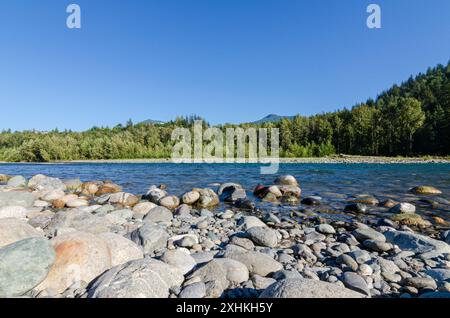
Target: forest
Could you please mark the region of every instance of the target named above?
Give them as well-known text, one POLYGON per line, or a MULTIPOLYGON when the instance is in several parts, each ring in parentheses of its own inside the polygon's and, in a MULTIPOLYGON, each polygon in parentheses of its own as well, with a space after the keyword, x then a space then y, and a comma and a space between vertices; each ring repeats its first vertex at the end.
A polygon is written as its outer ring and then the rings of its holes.
MULTIPOLYGON (((344 107, 337 111, 309 116, 298 115, 292 118, 285 118, 279 121, 256 124, 226 124, 217 127, 224 129, 228 127, 245 127, 279 128, 280 136, 280 157, 318 157, 339 154, 374 156, 450 156, 450 62, 445 66, 439 65, 406 81, 383 92, 376 98, 349 108, 344 107)), ((199 116, 180 117, 164 124, 147 123, 133 124, 130 119, 125 125, 120 124, 112 128, 106 127, 95 127, 83 132, 53 130, 48 132, 30 131, 12 131, 4 128, 0 135, 0 161, 19 162, 43 162, 76 160, 170 158, 174 142, 171 138, 172 130, 176 127, 190 127, 199 116)))

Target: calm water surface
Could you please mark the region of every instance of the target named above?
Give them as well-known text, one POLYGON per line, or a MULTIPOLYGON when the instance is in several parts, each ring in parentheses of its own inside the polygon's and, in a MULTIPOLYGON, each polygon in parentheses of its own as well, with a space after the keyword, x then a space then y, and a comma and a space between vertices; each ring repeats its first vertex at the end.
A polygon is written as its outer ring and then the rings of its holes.
MULTIPOLYGON (((39 173, 63 179, 79 178, 83 181, 109 179, 123 186, 124 190, 136 194, 143 194, 153 184, 165 184, 171 194, 179 195, 195 187, 205 187, 213 183, 234 182, 240 183, 250 192, 259 183, 269 185, 275 180, 275 175, 260 175, 260 164, 184 164, 162 163, 82 163, 78 164, 0 164, 0 173, 30 177, 39 173)), ((333 209, 342 209, 346 199, 354 195, 367 193, 375 196, 380 200, 391 198, 412 201, 419 199, 407 192, 409 188, 419 185, 431 185, 437 187, 444 193, 438 199, 450 200, 450 164, 305 164, 281 164, 279 174, 292 174, 297 178, 303 191, 302 196, 313 195, 319 195, 323 197, 326 204, 333 209)), ((428 215, 438 215, 449 220, 449 206, 441 203, 437 208, 423 207, 419 205, 419 212, 428 215)))

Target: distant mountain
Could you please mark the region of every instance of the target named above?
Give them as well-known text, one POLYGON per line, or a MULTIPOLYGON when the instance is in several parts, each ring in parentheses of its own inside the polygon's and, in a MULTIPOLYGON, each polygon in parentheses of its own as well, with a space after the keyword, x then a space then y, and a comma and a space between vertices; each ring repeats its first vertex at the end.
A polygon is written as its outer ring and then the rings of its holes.
POLYGON ((149 119, 144 121, 143 121, 139 124, 152 124, 156 125, 160 124, 164 124, 164 122, 162 121, 149 119))
POLYGON ((259 120, 252 122, 252 124, 260 124, 268 122, 278 122, 285 118, 290 119, 292 119, 296 116, 281 116, 274 114, 270 114, 265 117, 259 120))

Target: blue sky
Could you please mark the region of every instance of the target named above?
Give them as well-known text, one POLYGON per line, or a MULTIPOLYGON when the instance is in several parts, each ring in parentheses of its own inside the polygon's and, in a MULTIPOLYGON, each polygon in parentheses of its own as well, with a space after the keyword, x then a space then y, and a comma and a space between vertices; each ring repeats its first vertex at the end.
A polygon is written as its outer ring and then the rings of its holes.
POLYGON ((302 114, 307 115, 348 107, 375 96, 383 90, 439 63, 447 63, 450 58, 450 0, 316 0, 312 1, 292 0, 95 0, 1 0, 0 7, 0 128, 48 130, 52 128, 82 130, 95 126, 112 126, 131 118, 136 122, 147 119, 171 120, 177 115, 198 114, 215 123, 254 121, 272 112, 282 115, 302 114), (69 30, 66 26, 66 6, 71 3, 80 4, 82 11, 82 30, 69 30), (366 27, 366 7, 372 2, 382 7, 382 30, 371 30, 366 27))

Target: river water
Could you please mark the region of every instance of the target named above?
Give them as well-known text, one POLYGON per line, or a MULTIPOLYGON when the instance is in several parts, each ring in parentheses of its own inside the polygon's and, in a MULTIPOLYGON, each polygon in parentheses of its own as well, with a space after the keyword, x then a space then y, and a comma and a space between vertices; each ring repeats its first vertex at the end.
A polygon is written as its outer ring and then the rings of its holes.
MULTIPOLYGON (((290 174, 296 177, 302 189, 302 197, 310 195, 320 195, 323 199, 324 205, 319 208, 315 208, 316 212, 346 217, 342 210, 349 198, 359 194, 371 194, 381 201, 388 198, 415 203, 418 207, 418 213, 426 217, 437 215, 446 220, 450 220, 450 204, 445 200, 450 200, 450 164, 300 164, 281 164, 278 174, 290 174), (436 197, 426 197, 437 200, 441 203, 433 207, 417 202, 422 198, 408 193, 409 189, 418 185, 431 185, 441 190, 443 194, 436 197)), ((36 174, 43 174, 64 179, 79 178, 83 181, 98 180, 111 180, 120 185, 127 191, 136 194, 144 194, 151 185, 165 184, 171 194, 179 195, 196 187, 206 187, 216 183, 235 182, 244 186, 250 195, 255 186, 259 184, 271 185, 276 175, 260 175, 260 164, 191 164, 157 163, 75 163, 73 164, 0 164, 0 173, 12 175, 22 175, 28 178, 36 174)), ((262 207, 275 210, 288 209, 306 210, 311 208, 301 206, 283 207, 258 203, 262 207)), ((381 208, 373 207, 372 212, 385 212, 381 208)))

